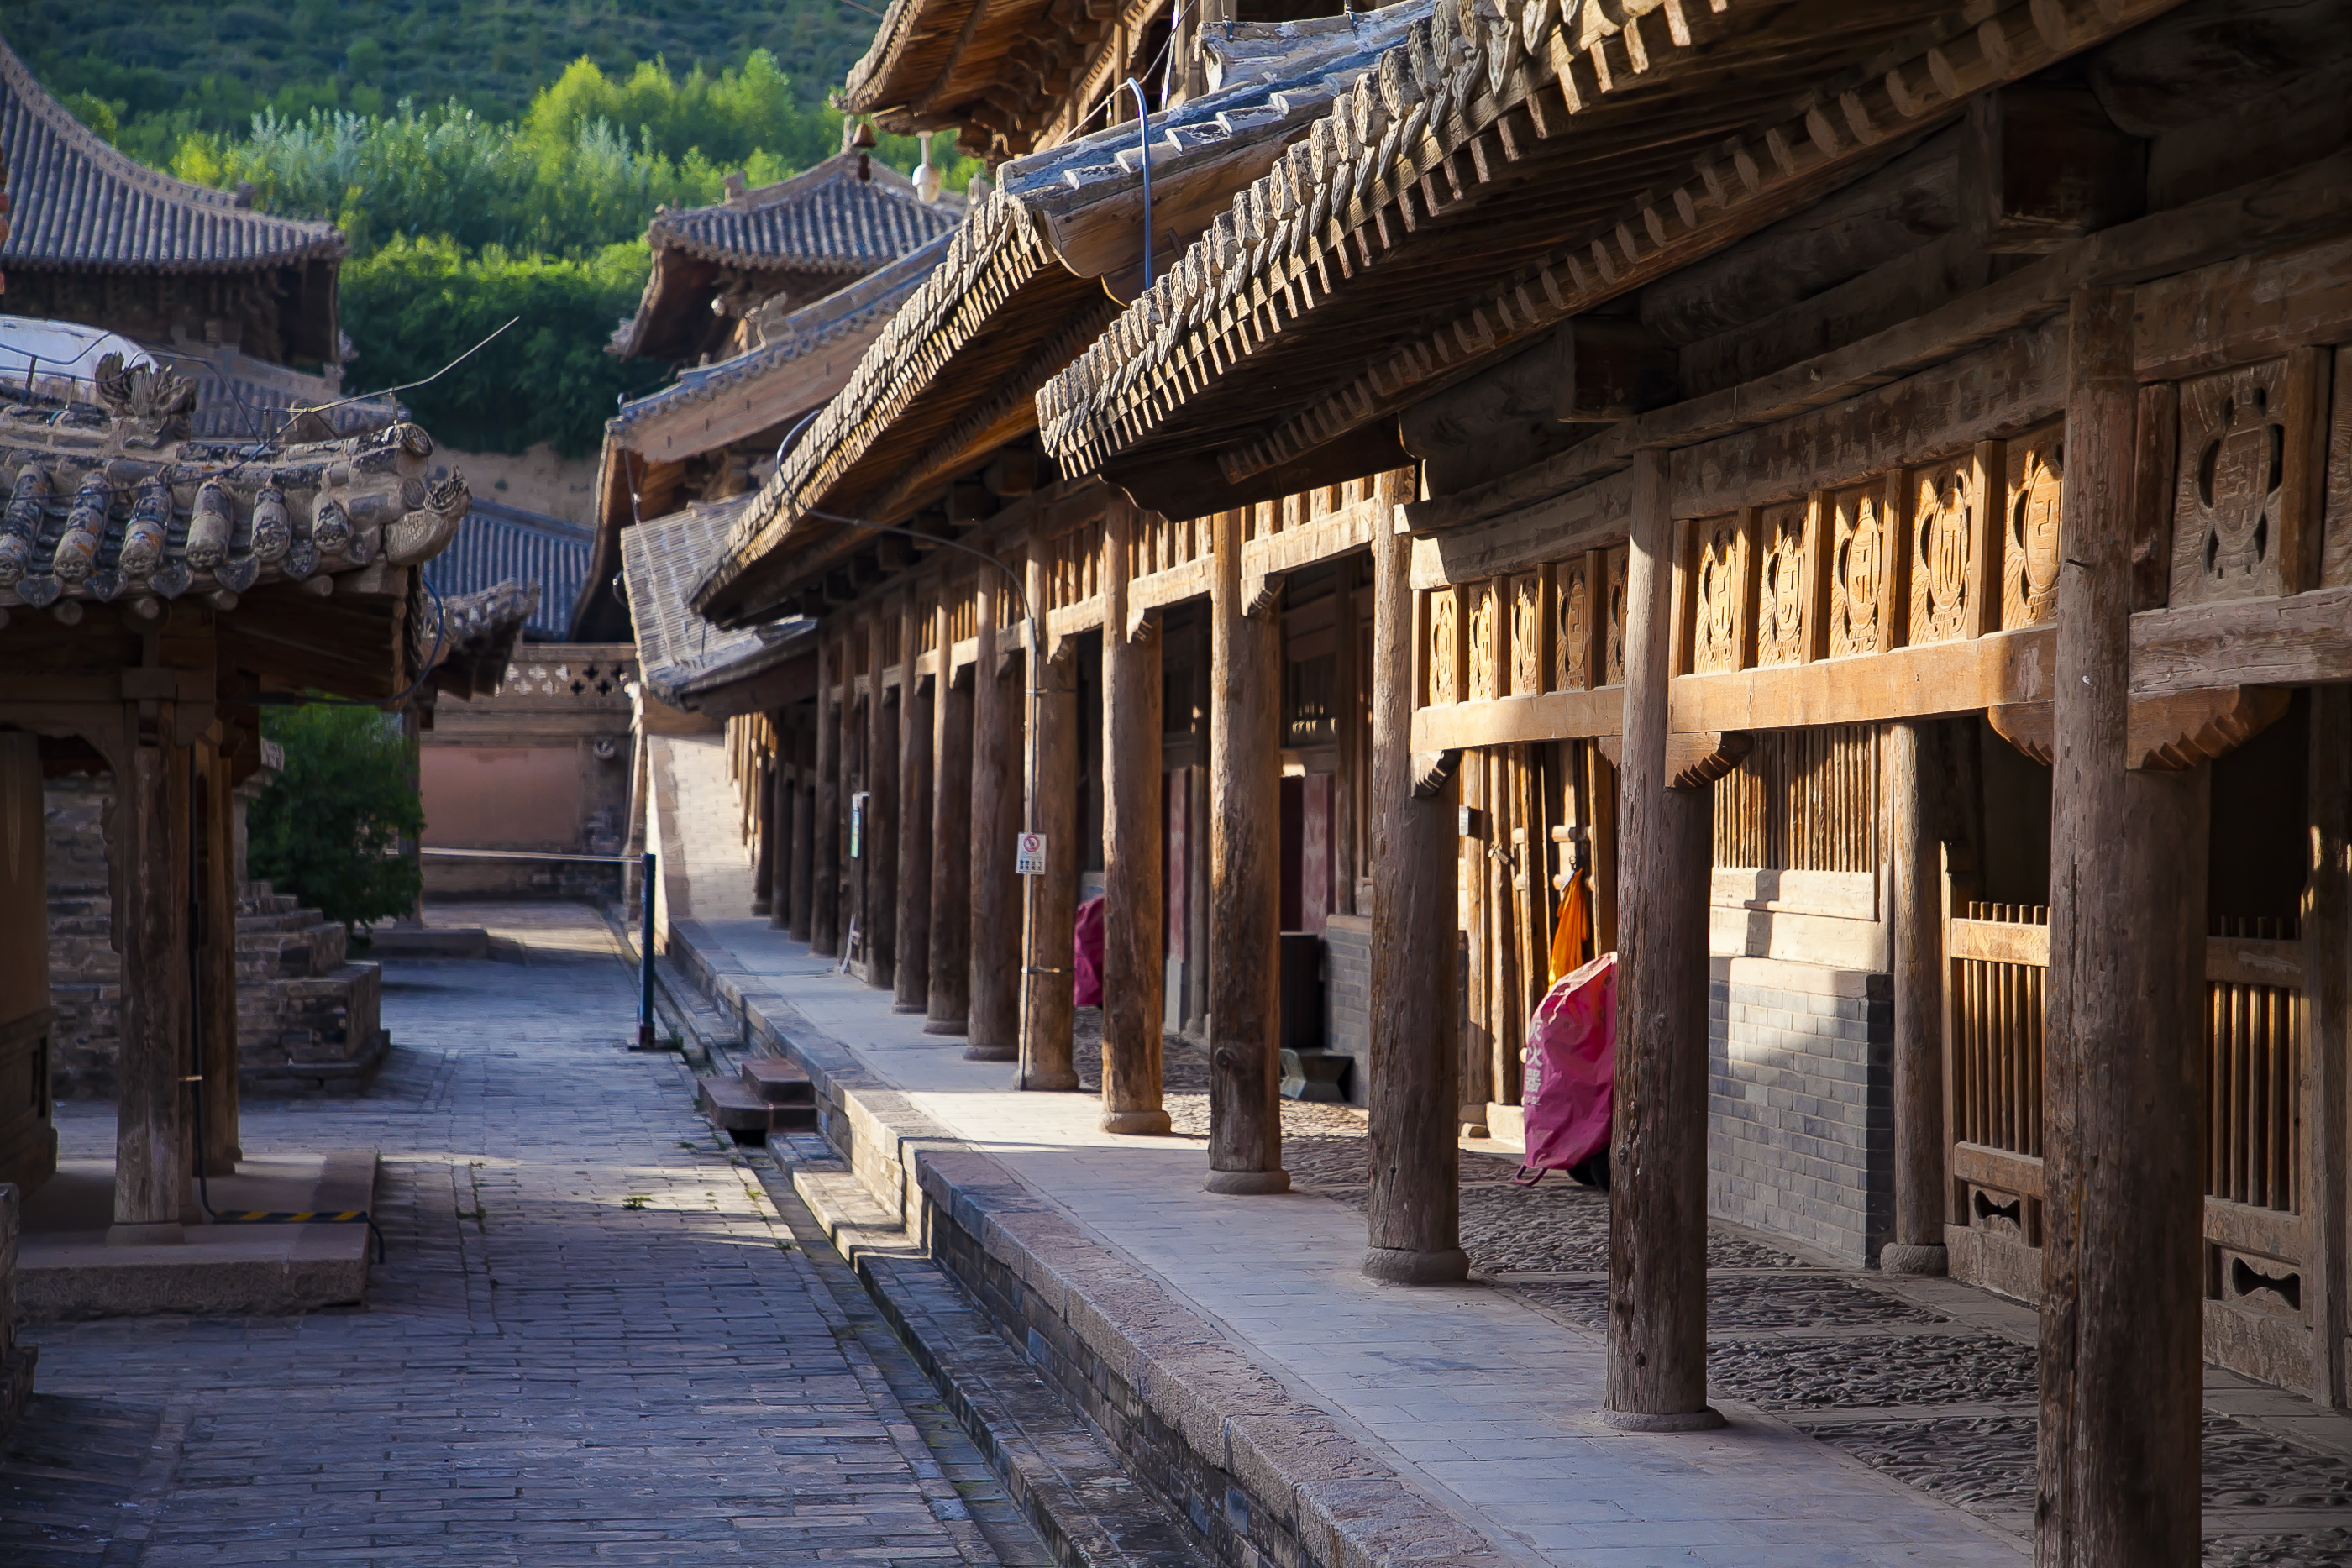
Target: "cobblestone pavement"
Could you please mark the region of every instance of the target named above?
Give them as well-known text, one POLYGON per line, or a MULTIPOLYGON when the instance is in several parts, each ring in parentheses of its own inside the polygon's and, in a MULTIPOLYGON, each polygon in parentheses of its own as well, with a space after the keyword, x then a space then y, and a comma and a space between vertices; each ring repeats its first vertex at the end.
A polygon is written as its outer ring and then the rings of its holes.
MULTIPOLYGON (((781 1213, 733 1150, 692 1113, 691 1082, 676 1058, 627 1054, 635 989, 603 926, 584 909, 544 909, 500 930, 531 943, 529 965, 454 962, 387 965, 384 1009, 396 1043, 372 1092, 350 1101, 247 1107, 247 1151, 375 1146, 384 1157, 376 1202, 391 1250, 364 1310, 255 1320, 159 1319, 32 1327, 42 1354, 35 1406, 0 1459, 0 1562, 16 1568, 64 1564, 229 1565, 289 1563, 472 1568, 530 1565, 850 1563, 949 1568, 1048 1568, 1050 1557, 804 1214, 781 1213)), ((68 1154, 103 1149, 110 1138, 110 1107, 61 1107, 68 1154)))

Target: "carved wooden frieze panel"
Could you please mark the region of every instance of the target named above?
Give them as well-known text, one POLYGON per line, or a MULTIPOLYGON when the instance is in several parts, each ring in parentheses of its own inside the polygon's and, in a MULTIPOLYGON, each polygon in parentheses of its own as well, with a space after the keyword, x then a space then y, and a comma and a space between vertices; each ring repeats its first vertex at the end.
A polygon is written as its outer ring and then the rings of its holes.
POLYGON ((1544 680, 1550 665, 1548 573, 1539 571, 1517 575, 1510 580, 1509 625, 1510 671, 1509 695, 1534 695, 1545 691, 1544 680))
POLYGON ((1502 695, 1502 663, 1505 653, 1499 643, 1503 634, 1497 582, 1488 581, 1473 585, 1466 590, 1469 601, 1468 643, 1469 687, 1467 695, 1470 701, 1491 701, 1502 695))
POLYGON ((1914 470, 1911 489, 1912 502, 1908 642, 1914 644, 1958 639, 1970 634, 1973 622, 1972 585, 1976 578, 1974 554, 1980 503, 1979 465, 1968 455, 1914 470))
POLYGON ((1901 549, 1897 520, 1890 512, 1890 500, 1899 507, 1900 492, 1885 483, 1870 483, 1832 492, 1825 497, 1829 546, 1827 652, 1832 658, 1887 652, 1899 644, 1894 612, 1901 549))
POLYGON ((1604 557, 1604 602, 1606 614, 1602 685, 1622 685, 1625 677, 1626 595, 1628 547, 1620 545, 1607 551, 1604 557))
POLYGON ((2177 605, 2300 592, 2312 576, 2304 548, 2317 526, 2319 444, 2326 359, 2320 350, 2300 350, 2295 354, 2179 382, 2179 431, 2169 603, 2177 605))
POLYGON ((1557 567, 1555 583, 1557 632, 1554 645, 1555 690, 1582 691, 1591 685, 1589 661, 1594 600, 1588 560, 1580 559, 1557 567))
POLYGON ((1746 513, 1694 520, 1692 529, 1693 631, 1690 669, 1696 674, 1731 673, 1746 666, 1751 645, 1752 614, 1746 513))
POLYGON ((1811 653, 1808 610, 1812 579, 1808 544, 1809 502, 1791 502, 1760 508, 1757 514, 1758 596, 1755 664, 1763 668, 1805 663, 1811 653))
POLYGON ((1462 701, 1461 680, 1462 656, 1457 606, 1458 590, 1444 590, 1427 594, 1427 706, 1451 705, 1462 701))
POLYGON ((2061 528, 2063 513, 2063 420, 2050 423, 2008 443, 2006 500, 2001 523, 2003 532, 2001 627, 2008 629, 2053 621, 2061 550, 2061 528))

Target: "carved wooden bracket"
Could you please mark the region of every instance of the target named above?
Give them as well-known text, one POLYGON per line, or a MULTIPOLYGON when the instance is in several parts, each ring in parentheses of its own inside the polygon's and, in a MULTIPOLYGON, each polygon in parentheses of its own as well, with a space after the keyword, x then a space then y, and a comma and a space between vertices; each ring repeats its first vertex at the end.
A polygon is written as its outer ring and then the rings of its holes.
POLYGON ((1413 753, 1411 758, 1415 797, 1423 799, 1433 798, 1442 792, 1457 769, 1462 755, 1459 748, 1430 753, 1413 753))
MULTIPOLYGON (((1752 737, 1746 731, 1670 733, 1667 743, 1666 768, 1670 789, 1697 789, 1710 785, 1733 770, 1752 747, 1752 737)), ((1596 742, 1613 767, 1622 768, 1622 734, 1596 737, 1596 742)))
MULTIPOLYGON (((2184 771, 2228 754, 2276 721, 2286 711, 2292 694, 2284 687, 2241 686, 2142 698, 2132 703, 2127 747, 2127 767, 2152 771, 2184 771)), ((2047 767, 2054 757, 2053 703, 2042 701, 1989 706, 1986 716, 1995 730, 2022 755, 2047 767)))
POLYGON ((1243 588, 1244 615, 1254 617, 1268 612, 1276 607, 1279 601, 1286 573, 1279 570, 1271 570, 1262 573, 1244 573, 1243 588))

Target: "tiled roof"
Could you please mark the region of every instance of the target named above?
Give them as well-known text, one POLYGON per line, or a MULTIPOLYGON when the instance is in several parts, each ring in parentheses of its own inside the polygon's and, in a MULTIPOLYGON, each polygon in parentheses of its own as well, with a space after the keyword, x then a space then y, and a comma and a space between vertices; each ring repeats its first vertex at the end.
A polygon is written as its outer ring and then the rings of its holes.
POLYGON ((334 577, 374 565, 421 566, 446 547, 470 506, 461 474, 435 482, 426 473, 435 444, 423 430, 404 422, 358 437, 256 443, 186 438, 194 389, 173 373, 130 370, 108 355, 97 379, 104 405, 10 401, 0 412, 0 480, 7 493, 0 516, 0 612, 42 608, 71 624, 88 603, 121 601, 152 616, 164 601, 193 593, 226 611, 258 582, 294 581, 331 596, 334 577))
MULTIPOLYGON (((1151 118, 1150 144, 1152 178, 1157 188, 1202 166, 1221 163, 1254 144, 1286 142, 1330 110, 1337 98, 1378 64, 1381 53, 1402 38, 1412 22, 1430 16, 1434 0, 1401 0, 1398 4, 1347 16, 1284 23, 1239 23, 1205 31, 1202 42, 1211 90, 1151 118)), ((999 172, 1003 189, 1037 214, 1052 218, 1139 184, 1143 155, 1137 126, 1130 120, 1005 163, 999 172)), ((1167 199, 1156 189, 1155 208, 1167 199)))
POLYGON ((961 217, 961 204, 949 199, 924 204, 908 177, 861 152, 850 150, 777 184, 753 189, 712 206, 658 213, 648 227, 647 242, 656 250, 677 248, 703 258, 740 267, 863 272, 879 267, 955 226, 961 217))
POLYGON ((477 498, 449 546, 425 568, 426 584, 447 603, 509 581, 531 585, 538 597, 524 631, 541 641, 561 640, 567 635, 572 612, 586 579, 594 536, 586 526, 477 498))
MULTIPOLYGON (((940 263, 947 249, 950 233, 945 232, 892 263, 784 318, 776 336, 761 347, 714 365, 684 371, 671 386, 627 403, 606 423, 609 434, 625 446, 632 434, 668 415, 769 377, 811 353, 850 337, 894 313, 940 263)), ((794 411, 781 409, 779 418, 794 411)))
POLYGON ((1392 430, 1397 413, 1588 312, 1811 201, 1888 147, 1953 119, 1974 96, 2029 75, 2132 23, 2138 3, 2074 9, 2054 5, 1663 5, 1571 0, 1496 15, 1480 0, 1441 0, 1257 180, 1036 400, 1043 440, 1066 474, 1096 473, 1131 489, 1137 474, 1180 476, 1188 504, 1218 508, 1306 486, 1320 460, 1360 473, 1403 459, 1392 430))
POLYGON ((333 224, 285 219, 254 212, 235 194, 172 179, 134 162, 83 126, 43 89, 21 59, 0 43, 0 154, 5 154, 12 209, 6 238, 0 242, 0 267, 185 273, 250 271, 345 255, 345 239, 333 224))
POLYGON ((730 531, 755 497, 747 494, 623 530, 624 580, 635 626, 636 644, 644 679, 653 694, 672 706, 691 707, 695 692, 735 675, 753 674, 777 661, 791 635, 811 623, 797 618, 753 628, 724 632, 694 612, 688 601, 698 584, 725 551, 730 531))
POLYGON ((437 651, 430 677, 436 689, 464 699, 497 694, 509 672, 517 644, 543 599, 539 583, 505 580, 475 592, 442 600, 436 629, 437 651))

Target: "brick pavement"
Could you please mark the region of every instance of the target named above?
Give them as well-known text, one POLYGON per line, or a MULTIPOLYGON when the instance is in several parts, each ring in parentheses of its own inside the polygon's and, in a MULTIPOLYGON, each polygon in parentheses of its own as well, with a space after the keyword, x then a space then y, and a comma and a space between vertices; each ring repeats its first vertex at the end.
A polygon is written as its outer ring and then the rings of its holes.
MULTIPOLYGON (((36 1405, 0 1461, 0 1562, 19 1568, 62 1564, 398 1563, 404 1568, 595 1563, 852 1563, 950 1568, 1046 1568, 1050 1556, 803 1213, 782 1212, 733 1149, 691 1113, 691 1083, 677 1059, 626 1054, 635 991, 604 929, 586 909, 488 912, 491 923, 530 944, 530 964, 445 961, 387 966, 384 1007, 396 1040, 388 1069, 367 1096, 345 1103, 249 1108, 247 1149, 378 1146, 384 1159, 377 1202, 391 1249, 365 1311, 237 1321, 173 1319, 35 1326, 43 1358, 36 1405)), ((60 1107, 68 1154, 103 1149, 111 1135, 108 1106, 60 1107)))

